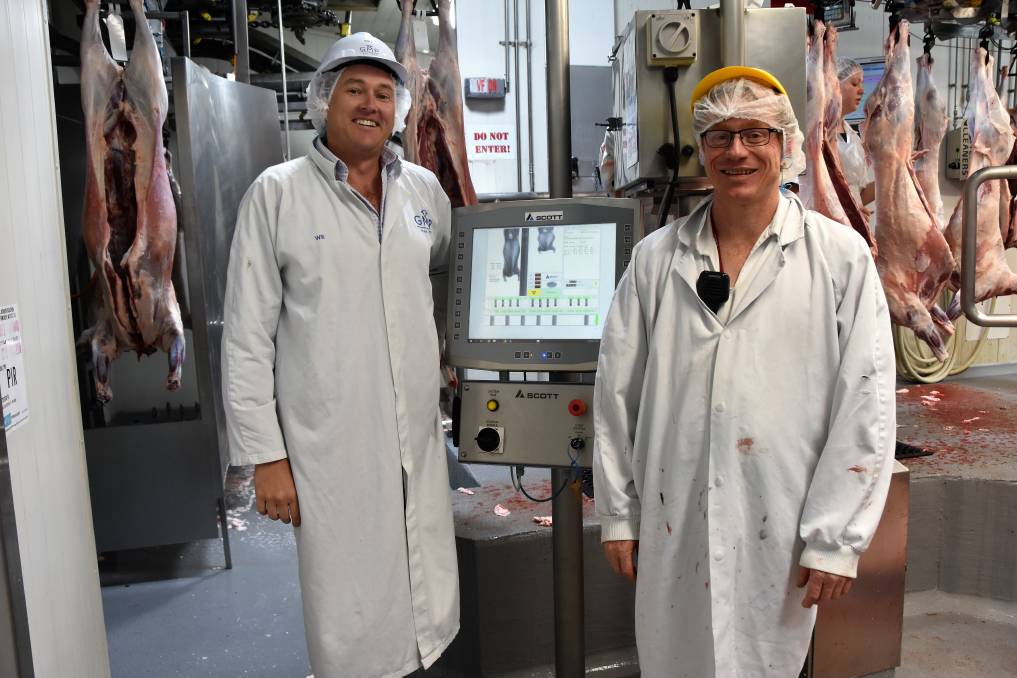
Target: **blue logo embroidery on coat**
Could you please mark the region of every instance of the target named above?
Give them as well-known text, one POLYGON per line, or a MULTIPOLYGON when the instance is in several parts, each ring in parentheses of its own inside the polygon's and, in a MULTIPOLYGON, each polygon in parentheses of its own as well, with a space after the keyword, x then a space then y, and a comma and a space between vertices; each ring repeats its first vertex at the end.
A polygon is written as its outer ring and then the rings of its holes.
POLYGON ((316 241, 320 241, 325 239, 325 234, 317 234, 313 237, 316 241))
POLYGON ((427 210, 421 210, 420 214, 416 215, 413 219, 420 230, 425 233, 431 233, 433 221, 428 215, 427 210))

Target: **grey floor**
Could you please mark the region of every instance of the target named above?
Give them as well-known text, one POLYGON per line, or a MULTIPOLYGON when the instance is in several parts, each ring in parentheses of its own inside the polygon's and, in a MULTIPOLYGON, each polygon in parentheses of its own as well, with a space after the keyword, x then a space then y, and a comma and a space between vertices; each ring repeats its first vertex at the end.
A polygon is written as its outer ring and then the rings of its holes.
MULTIPOLYGON (((112 678, 233 678, 304 678, 311 673, 307 656, 295 557, 295 542, 291 527, 261 517, 255 510, 251 468, 230 469, 227 481, 227 508, 234 568, 225 570, 222 544, 219 540, 125 552, 101 559, 100 574, 112 678)), ((508 468, 474 465, 466 468, 480 484, 508 479, 508 468)), ((548 470, 527 469, 527 482, 540 483, 550 478, 548 470)), ((458 480, 468 485, 467 475, 458 480)))
MULTIPOLYGON (((258 517, 253 506, 253 491, 249 468, 231 471, 228 481, 228 504, 234 569, 224 570, 221 542, 215 541, 121 553, 101 561, 103 599, 113 678, 224 678, 241 677, 304 678, 310 674, 304 639, 293 536, 290 527, 258 517)), ((990 678, 1017 676, 1017 604, 932 592, 920 592, 906 596, 901 668, 896 678, 990 678)), ((504 467, 469 467, 482 485, 507 475, 504 467)), ((546 472, 528 470, 527 479, 537 482, 545 480, 546 472)))
POLYGON ((1017 676, 1017 604, 931 591, 913 593, 906 595, 901 667, 895 678, 989 678, 1017 676))
POLYGON ((118 553, 115 562, 102 561, 100 571, 112 677, 116 678, 155 677, 163 678, 304 677, 311 673, 306 651, 292 527, 261 518, 255 511, 250 469, 230 470, 227 502, 234 569, 225 570, 221 541, 213 540, 178 546, 118 553))

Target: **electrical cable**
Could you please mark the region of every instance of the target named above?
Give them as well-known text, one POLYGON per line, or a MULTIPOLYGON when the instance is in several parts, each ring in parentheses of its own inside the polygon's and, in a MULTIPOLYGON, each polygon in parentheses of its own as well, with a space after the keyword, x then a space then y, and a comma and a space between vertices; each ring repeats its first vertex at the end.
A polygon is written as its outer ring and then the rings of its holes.
POLYGON ((569 474, 558 489, 552 494, 545 498, 539 499, 532 496, 526 491, 522 484, 523 466, 510 466, 509 469, 513 487, 531 501, 537 503, 544 503, 552 500, 559 496, 564 489, 578 478, 582 471, 576 458, 573 454, 570 447, 567 452, 570 459, 569 474))
POLYGON ((661 203, 658 221, 658 228, 662 228, 666 225, 671 205, 678 182, 681 146, 674 86, 678 78, 678 69, 674 67, 666 67, 663 72, 663 76, 668 94, 673 138, 673 164, 671 181, 667 185, 661 203))

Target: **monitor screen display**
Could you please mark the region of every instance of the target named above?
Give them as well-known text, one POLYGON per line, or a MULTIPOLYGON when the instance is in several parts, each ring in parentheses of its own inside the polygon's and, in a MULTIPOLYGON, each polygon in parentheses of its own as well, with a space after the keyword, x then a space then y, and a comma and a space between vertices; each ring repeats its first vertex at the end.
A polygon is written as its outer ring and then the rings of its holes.
POLYGON ((862 121, 865 116, 865 105, 869 96, 875 89, 882 77, 885 69, 885 63, 883 59, 876 60, 858 60, 863 72, 863 85, 864 93, 857 109, 854 111, 845 115, 845 120, 849 123, 856 123, 862 121))
POLYGON ((468 341, 537 340, 599 340, 614 290, 616 277, 616 223, 611 223, 478 228, 473 230, 471 292, 469 302, 468 341))

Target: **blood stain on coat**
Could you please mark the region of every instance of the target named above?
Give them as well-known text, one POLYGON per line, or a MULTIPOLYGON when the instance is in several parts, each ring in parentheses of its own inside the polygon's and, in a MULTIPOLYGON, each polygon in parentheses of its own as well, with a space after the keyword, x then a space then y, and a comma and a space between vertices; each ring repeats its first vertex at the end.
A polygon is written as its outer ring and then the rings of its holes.
POLYGON ((863 473, 867 470, 863 467, 858 465, 854 465, 854 466, 848 468, 849 471, 856 473, 863 473))
POLYGON ((666 524, 666 527, 669 537, 672 533, 672 528, 669 523, 668 521, 666 524))
POLYGON ((753 439, 749 437, 745 437, 747 438, 742 438, 737 441, 737 449, 739 453, 747 455, 751 454, 754 443, 753 439))
POLYGON ((710 584, 709 580, 705 582, 704 586, 707 590, 708 589, 710 584))

